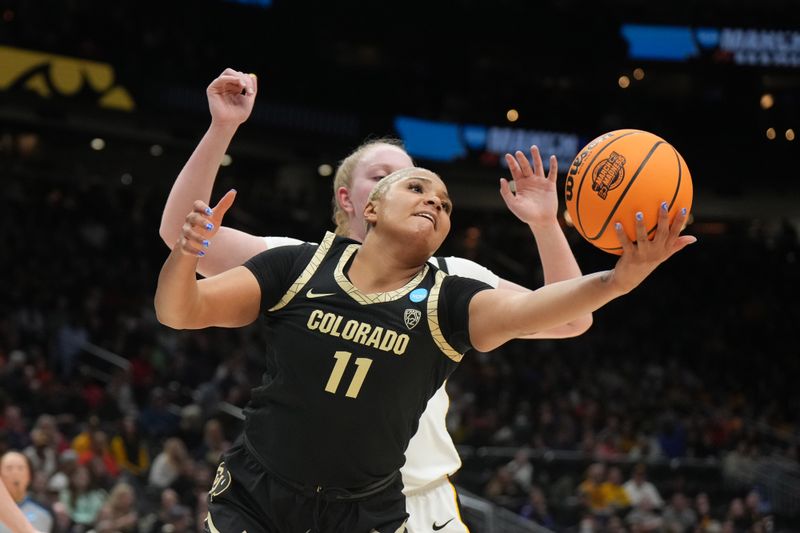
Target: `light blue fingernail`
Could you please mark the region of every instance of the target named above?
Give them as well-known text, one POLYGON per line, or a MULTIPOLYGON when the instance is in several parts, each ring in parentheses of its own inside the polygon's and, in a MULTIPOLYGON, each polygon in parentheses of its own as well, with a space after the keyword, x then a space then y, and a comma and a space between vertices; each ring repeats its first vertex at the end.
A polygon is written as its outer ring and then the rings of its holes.
POLYGON ((202 251, 199 251, 197 255, 201 257, 205 256, 205 252, 201 250, 202 251))
POLYGON ((681 213, 682 215, 686 215, 687 211, 687 210, 685 207, 681 209, 681 213))
POLYGON ((622 224, 620 222, 616 222, 618 223, 615 223, 615 227, 618 231, 619 230, 622 228, 622 224))
POLYGON ((206 225, 206 229, 208 230, 212 230, 214 227, 215 226, 211 223, 207 223, 206 225))
POLYGON ((635 216, 636 220, 640 221, 643 220, 643 213, 641 212, 637 212, 635 216))
POLYGON ((210 243, 208 240, 203 240, 202 243, 204 247, 208 247, 210 243))
POLYGON ((666 201, 661 203, 661 209, 666 212, 668 210, 668 206, 666 201))
POLYGON ((211 215, 213 214, 212 209, 209 207, 208 206, 205 210, 205 213, 210 216, 211 215))

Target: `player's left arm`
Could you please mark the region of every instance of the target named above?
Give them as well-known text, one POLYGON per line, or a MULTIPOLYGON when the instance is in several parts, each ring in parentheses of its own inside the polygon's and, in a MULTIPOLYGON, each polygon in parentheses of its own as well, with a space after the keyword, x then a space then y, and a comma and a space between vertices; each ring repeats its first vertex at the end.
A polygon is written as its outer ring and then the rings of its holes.
MULTIPOLYGON (((509 182, 504 177, 500 181, 500 190, 502 198, 511 212, 529 226, 534 236, 542 265, 545 285, 578 277, 582 274, 557 218, 558 202, 556 186, 558 166, 555 155, 550 157, 548 173, 545 175, 543 163, 537 146, 531 146, 532 165, 523 152, 517 151, 514 156, 506 153, 506 160, 512 176, 516 191, 512 192, 509 182)), ((588 330, 593 321, 591 313, 587 313, 565 323, 523 338, 564 338, 577 336, 588 330)), ((497 288, 522 292, 529 292, 527 288, 501 278, 497 288)))

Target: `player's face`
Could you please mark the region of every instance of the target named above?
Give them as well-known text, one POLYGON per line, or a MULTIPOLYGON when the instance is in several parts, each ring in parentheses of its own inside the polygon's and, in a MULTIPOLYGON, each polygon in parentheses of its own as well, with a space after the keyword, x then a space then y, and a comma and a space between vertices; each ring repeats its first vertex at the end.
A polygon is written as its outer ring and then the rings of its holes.
POLYGON ((452 210, 452 204, 446 187, 440 178, 434 174, 426 171, 415 172, 391 185, 382 202, 378 224, 384 223, 403 233, 411 235, 415 242, 423 242, 427 244, 425 252, 432 254, 443 242, 450 230, 450 214, 452 210))
POLYGON ((349 187, 350 197, 354 210, 350 224, 350 236, 363 241, 365 230, 363 217, 364 209, 367 204, 369 196, 376 184, 384 177, 398 170, 414 166, 410 156, 403 150, 397 146, 386 144, 377 144, 366 151, 364 155, 353 170, 351 186, 349 187))

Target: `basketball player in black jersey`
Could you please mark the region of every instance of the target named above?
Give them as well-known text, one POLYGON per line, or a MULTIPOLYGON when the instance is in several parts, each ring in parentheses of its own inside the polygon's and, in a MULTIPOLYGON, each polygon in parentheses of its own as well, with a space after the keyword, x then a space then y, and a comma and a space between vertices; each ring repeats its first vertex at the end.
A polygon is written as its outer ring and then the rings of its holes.
MULTIPOLYGON (((640 244, 631 243, 621 229, 617 230, 624 252, 613 270, 552 284, 528 294, 498 290, 473 280, 447 275, 426 263, 449 233, 451 204, 445 186, 436 174, 415 167, 390 174, 376 186, 364 211, 369 228, 363 244, 329 234, 317 246, 307 245, 269 250, 230 271, 199 281, 195 274, 197 259, 207 244, 205 229, 211 209, 200 201, 186 218, 181 237, 161 270, 155 301, 159 321, 176 329, 245 326, 261 316, 268 339, 267 368, 262 385, 252 392, 242 438, 225 456, 211 492, 207 526, 210 531, 385 533, 403 531, 406 515, 399 472, 405 448, 427 401, 469 349, 487 352, 514 338, 565 322, 596 309, 637 286, 663 261, 696 239, 679 235, 686 215, 679 215, 670 227, 666 211, 662 211, 654 241, 647 240, 644 220, 636 223, 640 244)), ((228 192, 215 208, 219 214, 228 210, 236 193, 228 192)))

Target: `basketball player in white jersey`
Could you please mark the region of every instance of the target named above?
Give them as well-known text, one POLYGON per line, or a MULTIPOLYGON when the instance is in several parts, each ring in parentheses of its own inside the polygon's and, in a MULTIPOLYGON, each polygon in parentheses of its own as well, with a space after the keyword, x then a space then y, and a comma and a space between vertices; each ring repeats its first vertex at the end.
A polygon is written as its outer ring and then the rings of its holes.
MULTIPOLYGON (((419 428, 406 450, 406 463, 401 470, 409 520, 407 526, 410 533, 434 531, 449 533, 469 531, 461 519, 456 492, 448 479, 462 464, 444 423, 449 401, 443 385, 430 400, 419 422, 419 428)), ((227 68, 206 90, 212 118, 210 127, 176 179, 164 209, 160 230, 161 239, 170 247, 176 242, 185 217, 197 199, 209 202, 218 167, 239 125, 249 117, 257 90, 257 77, 227 68)), ((557 219, 558 199, 556 189, 557 167, 555 156, 551 157, 547 176, 537 148, 531 147, 532 166, 524 153, 506 154, 506 160, 515 183, 515 193, 506 179, 500 179, 500 193, 510 210, 531 228, 541 258, 545 284, 578 277, 581 273, 557 219)), ((337 234, 362 241, 366 230, 363 214, 370 191, 380 179, 396 170, 415 166, 399 141, 384 139, 363 144, 340 163, 334 178, 334 218, 337 234)), ((210 276, 242 264, 251 257, 269 248, 300 244, 299 240, 286 237, 259 237, 219 225, 212 215, 213 247, 208 247, 198 265, 198 273, 210 276)), ((493 287, 525 291, 530 290, 500 278, 488 269, 462 257, 431 258, 432 263, 452 274, 484 281, 493 287)), ((588 314, 578 320, 535 334, 530 338, 565 338, 580 335, 590 327, 593 318, 588 314)))

